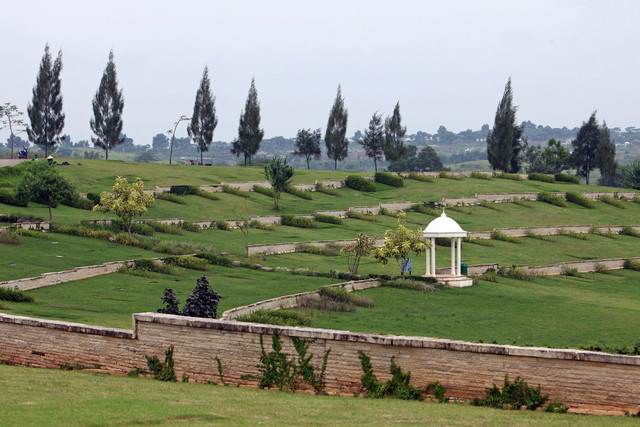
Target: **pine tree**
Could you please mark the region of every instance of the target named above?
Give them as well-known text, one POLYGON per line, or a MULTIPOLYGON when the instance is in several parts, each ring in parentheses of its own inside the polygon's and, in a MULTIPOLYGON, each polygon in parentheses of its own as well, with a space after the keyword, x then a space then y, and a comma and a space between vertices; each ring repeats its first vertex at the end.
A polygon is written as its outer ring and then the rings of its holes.
POLYGON ((187 129, 188 135, 196 145, 200 153, 200 164, 203 164, 203 152, 208 151, 213 138, 214 131, 218 123, 215 105, 215 99, 212 95, 210 87, 210 82, 208 74, 208 67, 205 67, 199 89, 197 90, 191 122, 187 129))
POLYGON ((122 134, 123 123, 122 118, 122 113, 124 105, 124 101, 121 88, 119 91, 114 59, 113 50, 110 50, 109 59, 105 69, 98 89, 92 102, 93 110, 93 117, 90 121, 90 126, 96 137, 92 137, 92 141, 94 146, 105 150, 105 158, 108 160, 109 151, 113 149, 116 145, 124 143, 125 138, 122 134))
POLYGON ((390 162, 394 162, 403 158, 406 154, 407 150, 404 144, 404 137, 406 133, 406 127, 402 127, 400 112, 399 101, 394 108, 392 117, 388 117, 385 121, 385 133, 384 150, 385 158, 390 162))
POLYGON ((384 152, 385 138, 381 115, 376 112, 372 116, 371 120, 370 120, 368 129, 365 130, 364 136, 361 140, 357 141, 364 147, 365 153, 368 157, 373 159, 375 171, 377 172, 377 161, 382 160, 384 152))
POLYGON ((341 86, 339 85, 334 103, 330 113, 325 134, 325 142, 327 149, 327 156, 334 161, 334 170, 337 170, 337 162, 345 159, 348 155, 348 140, 345 136, 347 131, 348 113, 344 106, 344 101, 341 94, 341 86))
POLYGON ((244 164, 246 167, 248 159, 251 166, 251 157, 258 152, 264 134, 264 130, 260 128, 260 105, 258 99, 257 91, 255 87, 255 79, 253 78, 246 102, 244 111, 241 113, 237 140, 233 141, 232 153, 237 156, 244 155, 244 164))
POLYGON ((49 151, 53 151, 56 144, 60 142, 60 135, 64 127, 65 115, 62 111, 63 99, 61 93, 61 82, 60 75, 62 68, 62 54, 60 50, 56 59, 53 63, 47 43, 40 67, 36 82, 32 92, 32 102, 28 104, 27 111, 31 126, 27 128, 28 139, 45 150, 45 156, 49 156, 49 151))
POLYGON ((597 147, 601 137, 601 132, 596 117, 596 112, 594 111, 587 122, 583 122, 579 130, 576 139, 572 140, 573 151, 571 155, 571 162, 577 170, 577 175, 585 178, 587 186, 589 183, 589 175, 596 165, 596 155, 597 147))
POLYGON ((509 78, 504 90, 503 96, 498 106, 495 117, 494 126, 489 132, 487 136, 487 154, 488 160, 494 170, 500 170, 511 173, 518 173, 521 167, 521 158, 520 153, 523 147, 521 139, 524 131, 523 126, 516 126, 516 114, 517 108, 512 105, 513 101, 513 96, 511 86, 511 79, 509 78))
POLYGON ((606 186, 611 184, 616 175, 617 165, 615 158, 616 149, 615 148, 615 144, 611 139, 609 128, 607 126, 604 120, 600 132, 600 137, 596 149, 595 163, 600 171, 602 184, 606 186))
POLYGON ((320 128, 314 131, 302 129, 298 131, 295 144, 296 148, 294 155, 295 156, 305 157, 307 166, 309 170, 309 159, 312 157, 319 159, 321 155, 320 141, 322 137, 320 128))

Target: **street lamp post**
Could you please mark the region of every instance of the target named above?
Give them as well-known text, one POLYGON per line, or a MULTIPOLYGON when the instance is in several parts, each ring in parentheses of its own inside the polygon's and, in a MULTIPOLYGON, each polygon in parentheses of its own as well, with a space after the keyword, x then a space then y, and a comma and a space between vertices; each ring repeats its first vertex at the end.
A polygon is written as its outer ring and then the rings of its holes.
POLYGON ((169 164, 173 163, 172 162, 172 157, 173 145, 175 137, 175 133, 178 125, 181 121, 186 121, 191 119, 189 118, 184 115, 183 115, 177 120, 179 121, 175 122, 173 131, 169 131, 172 135, 170 146, 170 153, 169 164))

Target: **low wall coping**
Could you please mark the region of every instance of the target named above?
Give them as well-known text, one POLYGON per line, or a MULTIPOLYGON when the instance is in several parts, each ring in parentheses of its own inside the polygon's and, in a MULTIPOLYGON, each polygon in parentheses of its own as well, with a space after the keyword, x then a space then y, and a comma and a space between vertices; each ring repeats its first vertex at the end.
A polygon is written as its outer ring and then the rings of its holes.
POLYGON ((113 337, 118 338, 135 339, 134 332, 131 330, 94 326, 82 324, 34 318, 4 314, 0 312, 0 323, 8 323, 26 326, 39 327, 60 330, 69 332, 113 337))

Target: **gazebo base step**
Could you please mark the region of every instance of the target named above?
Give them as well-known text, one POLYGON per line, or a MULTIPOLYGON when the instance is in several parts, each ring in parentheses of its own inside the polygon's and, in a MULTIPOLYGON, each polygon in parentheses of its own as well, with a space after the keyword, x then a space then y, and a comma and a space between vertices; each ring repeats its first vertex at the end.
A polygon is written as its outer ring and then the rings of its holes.
POLYGON ((473 280, 465 276, 459 276, 448 274, 437 274, 436 278, 438 282, 450 287, 467 287, 472 286, 473 280))

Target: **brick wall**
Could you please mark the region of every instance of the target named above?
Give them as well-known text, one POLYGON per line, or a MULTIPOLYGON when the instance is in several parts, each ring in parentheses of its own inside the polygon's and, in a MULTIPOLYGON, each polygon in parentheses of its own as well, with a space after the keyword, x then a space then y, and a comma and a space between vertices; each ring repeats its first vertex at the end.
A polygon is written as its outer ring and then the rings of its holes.
MULTIPOLYGON (((312 361, 318 373, 324 352, 331 348, 325 377, 327 393, 349 395, 359 390, 362 373, 357 351, 361 350, 370 356, 374 372, 380 380, 388 380, 391 356, 404 371, 410 370, 413 385, 419 388, 432 381, 440 381, 446 388, 446 395, 458 399, 469 399, 481 395, 494 384, 501 385, 507 373, 511 379, 520 376, 533 386, 540 385, 543 393, 568 405, 571 412, 588 413, 621 414, 625 410, 636 413, 640 405, 640 357, 635 357, 565 349, 527 348, 430 338, 370 334, 309 328, 277 327, 285 352, 290 355, 295 354, 290 337, 314 340, 309 349, 314 356, 312 361)), ((255 387, 257 381, 242 379, 243 374, 259 375, 257 368, 261 355, 260 338, 264 334, 265 350, 270 351, 271 337, 276 327, 256 324, 165 315, 154 313, 133 314, 133 330, 112 329, 0 314, 0 360, 13 365, 56 368, 63 364, 80 364, 100 372, 123 375, 134 368, 146 368, 145 355, 163 357, 164 350, 173 345, 176 376, 189 375, 191 382, 219 381, 215 357, 221 360, 224 382, 233 385, 239 384, 255 387)))

